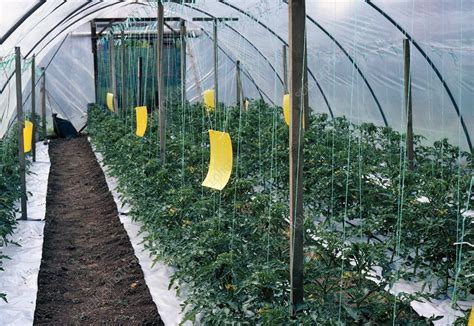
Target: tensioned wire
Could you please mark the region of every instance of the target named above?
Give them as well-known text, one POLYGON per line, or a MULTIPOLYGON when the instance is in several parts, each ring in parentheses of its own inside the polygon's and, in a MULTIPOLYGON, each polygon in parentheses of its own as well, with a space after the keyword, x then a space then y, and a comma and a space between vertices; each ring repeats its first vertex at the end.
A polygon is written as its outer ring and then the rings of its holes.
MULTIPOLYGON (((333 125, 331 128, 331 188, 330 211, 330 215, 328 219, 329 220, 328 227, 331 227, 331 224, 334 219, 335 194, 335 173, 334 169, 335 163, 335 137, 336 131, 333 125)), ((332 94, 333 102, 336 98, 336 57, 337 59, 336 52, 336 43, 332 42, 333 63, 332 68, 332 94)), ((334 3, 333 10, 333 14, 334 18, 336 17, 337 7, 336 1, 334 3)))
MULTIPOLYGON (((341 252, 340 283, 339 301, 338 312, 338 323, 341 323, 342 312, 343 290, 344 286, 343 282, 344 274, 344 264, 346 259, 345 255, 346 235, 346 222, 348 215, 349 184, 350 173, 351 167, 351 159, 352 133, 350 122, 353 116, 353 112, 354 90, 354 77, 356 70, 354 65, 352 65, 351 77, 351 81, 350 110, 349 114, 347 155, 345 194, 344 212, 342 222, 342 231, 341 252)), ((354 30, 353 37, 353 49, 354 53, 358 53, 357 52, 356 44, 359 31, 359 24, 356 23, 354 30)), ((355 14, 357 15, 357 11, 355 14)))
MULTIPOLYGON (((233 263, 234 248, 233 248, 236 213, 237 194, 240 177, 239 172, 240 174, 241 147, 241 143, 242 139, 241 135, 242 129, 242 116, 243 110, 239 110, 238 130, 237 137, 237 142, 236 161, 235 166, 234 189, 232 215, 230 234, 231 234, 229 248, 231 260, 233 263)), ((224 110, 224 114, 226 114, 225 121, 223 121, 223 127, 225 132, 228 127, 229 117, 232 110, 227 110, 227 115, 224 110)), ((242 40, 240 36, 238 39, 239 45, 240 48, 242 40)), ((220 200, 222 197, 222 192, 220 192, 220 200)), ((224 76, 228 76, 227 70, 224 76)), ((232 265, 232 274, 234 270, 232 265)))
MULTIPOLYGON (((457 285, 459 280, 459 276, 462 268, 462 256, 465 232, 465 228, 466 216, 461 214, 461 194, 460 192, 462 155, 461 148, 461 121, 459 121, 458 128, 458 153, 457 198, 456 234, 456 252, 455 273, 451 304, 456 305, 458 293, 457 290, 457 285)), ((460 67, 459 72, 459 98, 458 103, 460 103, 459 108, 460 112, 459 116, 462 117, 463 106, 462 103, 462 84, 463 74, 462 70, 463 58, 463 52, 461 47, 459 62, 460 67)), ((473 182, 473 177, 470 184, 469 193, 466 202, 466 212, 468 211, 471 198, 471 193, 473 182)), ((463 26, 461 23, 460 32, 460 42, 462 45, 463 35, 463 26)), ((459 13, 463 15, 463 0, 460 0, 460 9, 459 13)))
MULTIPOLYGON (((278 195, 278 190, 276 176, 275 172, 276 158, 276 134, 277 118, 278 116, 276 108, 272 110, 272 128, 271 151, 270 155, 269 194, 269 201, 266 209, 268 217, 267 234, 267 244, 266 265, 267 271, 270 267, 270 251, 271 247, 270 243, 272 224, 272 214, 273 202, 278 195)), ((273 48, 275 49, 274 54, 274 66, 277 67, 281 64, 282 68, 284 67, 283 62, 279 60, 278 49, 279 42, 277 42, 275 38, 271 38, 273 48)), ((278 79, 276 73, 274 75, 274 94, 278 94, 278 79)), ((284 89, 282 93, 286 93, 284 89)))
MULTIPOLYGON (((445 124, 444 123, 445 119, 444 117, 445 113, 444 109, 445 99, 445 92, 441 92, 441 127, 442 133, 443 135, 445 131, 444 128, 445 124)), ((441 71, 444 72, 445 70, 445 65, 444 54, 443 56, 441 64, 441 71)), ((443 36, 445 32, 445 25, 444 14, 441 19, 442 19, 442 26, 443 36)), ((445 1, 441 2, 441 9, 443 13, 445 10, 445 1)), ((441 164, 440 171, 440 175, 443 180, 443 167, 441 164)), ((444 157, 444 146, 441 146, 441 157, 444 157)), ((434 148, 433 151, 435 150, 434 148)))
MULTIPOLYGON (((402 263, 400 255, 401 249, 402 229, 405 195, 405 178, 407 166, 407 130, 406 130, 408 119, 407 112, 408 104, 404 96, 404 88, 402 83, 401 90, 402 106, 400 112, 400 139, 399 146, 400 150, 399 155, 399 182, 398 189, 399 187, 398 204, 398 214, 396 223, 394 257, 397 262, 395 265, 395 276, 391 288, 400 280, 400 271, 402 263)), ((392 325, 396 325, 397 307, 398 296, 394 294, 393 298, 392 321, 392 325)), ((410 86, 412 82, 412 72, 410 68, 410 72, 408 80, 410 86)), ((408 98, 411 98, 412 87, 408 87, 408 98)), ((414 16, 412 15, 411 20, 412 24, 411 29, 413 32, 414 16)), ((412 12, 414 12, 414 3, 412 0, 412 12)), ((403 65, 400 70, 403 71, 403 65)))
MULTIPOLYGON (((153 73, 154 69, 154 65, 156 61, 156 55, 155 51, 156 47, 154 42, 151 41, 151 37, 150 24, 145 27, 146 34, 147 46, 145 60, 144 84, 143 87, 143 98, 141 104, 147 106, 147 115, 148 113, 148 104, 146 100, 147 99, 148 81, 148 76, 151 75, 151 84, 152 94, 150 102, 152 111, 156 107, 154 101, 155 103, 154 89, 155 91, 155 73, 153 73), (153 68, 151 73, 149 73, 150 61, 153 68), (152 53, 150 54, 150 49, 152 53)), ((153 152, 153 144, 150 142, 148 147, 149 157, 152 158, 153 152)), ((149 128, 150 139, 153 139, 153 134, 152 129, 154 128, 149 128)), ((155 37, 155 42, 157 40, 155 37)))
MULTIPOLYGON (((180 40, 180 87, 181 94, 180 93, 181 104, 180 102, 182 113, 182 145, 181 168, 181 176, 182 174, 181 181, 182 187, 184 187, 185 179, 185 142, 186 108, 187 107, 186 103, 186 99, 181 95, 186 86, 186 82, 182 79, 183 75, 181 73, 183 67, 184 61, 183 63, 181 54, 183 45, 183 39, 187 44, 187 34, 183 35, 180 35, 181 39, 180 40)), ((189 124, 190 126, 190 131, 193 135, 192 124, 192 120, 189 124)), ((181 218, 182 216, 183 209, 181 209, 181 218)), ((186 67, 183 69, 186 70, 186 67)))
MULTIPOLYGON (((398 213, 396 233, 395 234, 396 238, 395 255, 396 259, 401 261, 396 265, 395 274, 395 278, 392 287, 400 280, 400 271, 402 264, 400 254, 401 249, 402 229, 405 194, 405 176, 408 162, 407 151, 407 143, 408 139, 407 136, 408 114, 407 116, 408 108, 403 95, 402 104, 400 130, 400 177, 399 188, 398 213)), ((394 294, 394 298, 392 320, 392 324, 396 325, 397 307, 397 302, 398 298, 396 294, 394 294)), ((412 12, 411 19, 411 34, 414 30, 415 1, 412 0, 411 7, 412 5, 411 12, 412 12)), ((410 66, 410 73, 408 77, 409 86, 412 85, 412 70, 410 66)), ((412 87, 408 87, 408 102, 412 97, 412 87)))

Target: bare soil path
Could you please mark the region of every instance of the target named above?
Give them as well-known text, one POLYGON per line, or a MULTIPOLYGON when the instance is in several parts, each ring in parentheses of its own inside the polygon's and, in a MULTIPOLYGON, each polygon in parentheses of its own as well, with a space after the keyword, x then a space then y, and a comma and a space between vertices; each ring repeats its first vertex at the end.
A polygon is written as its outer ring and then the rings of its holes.
POLYGON ((48 187, 43 254, 38 281, 39 285, 34 321, 35 325, 105 324, 136 325, 163 325, 145 282, 142 271, 125 230, 119 219, 116 205, 106 183, 104 175, 86 138, 81 137, 73 140, 52 140, 49 149, 51 165, 48 187))

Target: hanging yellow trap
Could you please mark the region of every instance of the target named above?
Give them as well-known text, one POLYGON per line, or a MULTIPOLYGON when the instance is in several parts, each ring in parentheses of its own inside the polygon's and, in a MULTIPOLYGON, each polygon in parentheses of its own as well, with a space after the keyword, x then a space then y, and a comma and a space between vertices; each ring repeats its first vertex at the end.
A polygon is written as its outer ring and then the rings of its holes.
POLYGON ((207 111, 210 112, 215 110, 215 92, 213 89, 210 89, 206 90, 202 93, 203 99, 204 104, 207 111))
POLYGON ((107 105, 107 108, 112 112, 114 112, 114 104, 113 106, 114 98, 114 94, 112 93, 107 93, 106 101, 107 105))
POLYGON ((229 180, 231 175, 233 163, 233 155, 231 138, 229 133, 212 130, 209 130, 210 148, 210 158, 209 169, 206 177, 201 186, 212 188, 217 190, 221 190, 225 187, 229 180))
POLYGON ((33 124, 33 123, 25 119, 23 131, 24 149, 24 153, 27 153, 31 151, 32 147, 33 124))
MULTIPOLYGON (((290 126, 291 117, 290 110, 291 112, 290 106, 291 108, 290 101, 290 96, 289 94, 285 94, 283 98, 283 111, 285 123, 288 125, 286 126, 290 126)), ((305 128, 305 124, 304 115, 303 118, 303 128, 305 128)))
POLYGON ((288 126, 290 126, 290 96, 289 94, 285 94, 283 98, 283 112, 285 121, 288 126))
POLYGON ((474 304, 473 304, 471 309, 470 316, 468 323, 468 326, 474 326, 474 304))
POLYGON ((148 115, 147 108, 146 106, 140 106, 142 107, 137 107, 135 108, 136 114, 136 135, 139 137, 143 137, 145 134, 147 127, 147 119, 148 115))

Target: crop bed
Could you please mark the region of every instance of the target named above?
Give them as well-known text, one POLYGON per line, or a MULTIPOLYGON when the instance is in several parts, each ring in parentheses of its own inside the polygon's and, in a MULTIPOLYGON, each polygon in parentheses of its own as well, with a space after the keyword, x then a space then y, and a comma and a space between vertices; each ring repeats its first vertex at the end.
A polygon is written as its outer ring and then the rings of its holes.
MULTIPOLYGON (((153 256, 175 267, 174 279, 187 286, 187 319, 194 320, 198 314, 203 322, 211 324, 235 323, 266 324, 317 323, 328 325, 340 323, 383 325, 396 320, 397 324, 423 325, 431 322, 419 316, 410 307, 409 302, 424 297, 453 297, 454 305, 458 299, 472 300, 472 282, 468 278, 471 255, 467 252, 460 253, 453 244, 459 239, 461 216, 468 195, 467 191, 472 174, 472 157, 443 140, 431 146, 421 145, 421 137, 416 137, 416 169, 410 172, 403 154, 403 136, 389 128, 381 128, 370 124, 354 125, 344 118, 329 120, 326 115, 313 115, 305 134, 305 302, 297 320, 289 320, 288 153, 288 129, 283 120, 280 108, 272 108, 261 102, 254 102, 246 113, 229 107, 209 113, 200 105, 168 108, 167 162, 163 165, 158 159, 157 117, 154 112, 145 138, 134 136, 133 116, 117 117, 96 106, 89 113, 89 133, 120 185, 120 189, 132 206, 133 217, 142 222, 147 233, 147 246, 153 256), (223 191, 218 192, 202 187, 209 159, 208 129, 226 130, 232 136, 234 152, 234 168, 231 180, 223 191), (399 280, 437 284, 429 293, 392 295, 386 290, 399 280), (368 277, 381 268, 375 282, 368 277)), ((465 241, 472 240, 472 231, 466 231, 465 241)))

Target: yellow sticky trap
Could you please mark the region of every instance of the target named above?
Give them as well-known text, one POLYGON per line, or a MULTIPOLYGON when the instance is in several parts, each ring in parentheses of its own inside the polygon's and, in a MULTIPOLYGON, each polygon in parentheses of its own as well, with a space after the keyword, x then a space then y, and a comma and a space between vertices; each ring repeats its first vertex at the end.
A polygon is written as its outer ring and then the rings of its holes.
MULTIPOLYGON (((283 98, 283 108, 284 118, 287 125, 290 126, 291 117, 290 112, 290 96, 289 94, 285 94, 283 98)), ((303 115, 303 128, 305 128, 305 124, 304 117, 303 115)))
POLYGON ((233 163, 233 157, 231 137, 229 133, 211 130, 209 130, 210 146, 210 158, 209 169, 206 177, 201 186, 212 188, 217 190, 221 190, 225 187, 229 180, 231 175, 233 163))
POLYGON ((474 326, 474 303, 471 309, 470 316, 468 323, 468 326, 474 326))
POLYGON ((114 112, 114 104, 113 106, 114 94, 112 93, 107 93, 107 95, 106 100, 108 109, 112 112, 114 112))
POLYGON ((213 89, 209 89, 207 90, 206 90, 202 93, 203 97, 204 104, 208 112, 215 110, 215 93, 213 89))
POLYGON ((245 110, 248 111, 250 104, 250 103, 247 99, 245 102, 245 110))
POLYGON ((139 137, 143 137, 146 131, 147 127, 147 119, 148 115, 147 108, 146 106, 140 106, 142 107, 137 107, 135 108, 136 114, 136 135, 139 137))
POLYGON ((33 125, 33 123, 27 120, 25 120, 24 124, 23 133, 24 149, 24 153, 27 153, 31 151, 32 145, 33 125))
POLYGON ((290 126, 290 96, 289 94, 285 94, 283 98, 283 108, 284 118, 287 125, 290 126))

